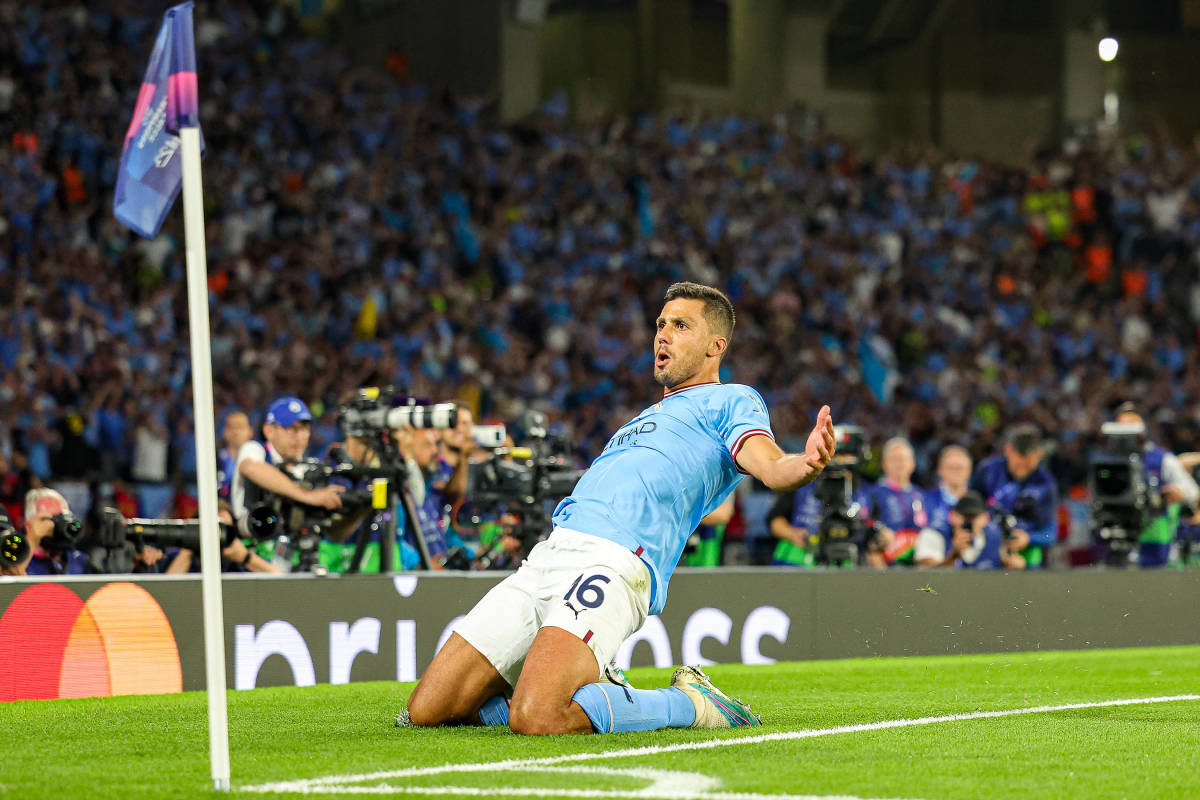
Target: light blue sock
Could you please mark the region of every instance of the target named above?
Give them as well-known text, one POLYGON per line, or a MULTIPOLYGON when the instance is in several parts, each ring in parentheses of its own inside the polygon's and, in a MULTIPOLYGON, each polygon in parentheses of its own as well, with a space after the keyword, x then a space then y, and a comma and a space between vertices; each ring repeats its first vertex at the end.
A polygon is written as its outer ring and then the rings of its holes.
POLYGON ((695 709, 691 700, 680 690, 672 687, 654 690, 629 689, 609 683, 595 683, 584 686, 575 693, 572 699, 582 707, 596 732, 605 733, 659 730, 670 727, 689 727, 695 720, 695 709))
POLYGON ((495 695, 484 703, 479 710, 479 718, 484 726, 507 726, 509 722, 509 705, 507 699, 502 695, 495 695))

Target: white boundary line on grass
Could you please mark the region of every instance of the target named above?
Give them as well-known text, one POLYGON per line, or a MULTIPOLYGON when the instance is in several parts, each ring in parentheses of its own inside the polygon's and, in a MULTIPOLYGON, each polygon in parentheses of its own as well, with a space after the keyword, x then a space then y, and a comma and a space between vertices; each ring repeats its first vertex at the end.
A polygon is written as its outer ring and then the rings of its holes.
MULTIPOLYGON (((448 793, 446 789, 453 789, 455 794, 471 794, 460 787, 439 787, 351 786, 345 784, 450 773, 537 770, 542 767, 574 762, 628 758, 673 752, 812 738, 846 733, 867 732, 951 722, 1086 709, 1200 700, 1200 694, 1121 699, 988 711, 979 711, 928 717, 896 719, 831 727, 742 736, 733 736, 672 744, 534 758, 407 768, 358 774, 328 776, 239 787, 241 791, 265 793, 348 793, 361 794, 418 792, 432 794, 448 793)), ((521 789, 518 793, 525 796, 547 794, 610 798, 660 796, 647 794, 645 789, 632 792, 608 791, 564 792, 560 790, 521 789)), ((713 792, 709 797, 726 799, 768 797, 764 795, 713 792)), ((492 794, 511 793, 492 788, 486 791, 492 794)))

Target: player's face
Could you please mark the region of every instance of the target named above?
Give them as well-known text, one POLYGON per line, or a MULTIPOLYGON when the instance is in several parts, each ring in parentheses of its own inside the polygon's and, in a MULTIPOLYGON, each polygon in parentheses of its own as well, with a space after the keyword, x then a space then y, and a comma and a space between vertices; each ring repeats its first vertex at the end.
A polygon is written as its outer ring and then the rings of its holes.
POLYGON ((656 323, 656 333, 653 341, 654 357, 654 378, 661 386, 670 387, 684 383, 699 372, 704 363, 713 338, 703 315, 704 301, 688 299, 676 299, 665 304, 656 323))

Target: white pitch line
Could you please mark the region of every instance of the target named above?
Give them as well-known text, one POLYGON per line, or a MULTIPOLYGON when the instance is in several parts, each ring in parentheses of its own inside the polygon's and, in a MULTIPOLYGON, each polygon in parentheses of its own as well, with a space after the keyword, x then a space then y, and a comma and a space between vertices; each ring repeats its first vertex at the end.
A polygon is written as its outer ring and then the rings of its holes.
POLYGON ((585 790, 577 789, 490 787, 403 787, 380 785, 364 787, 337 787, 336 792, 340 794, 406 794, 491 797, 496 796, 531 797, 557 797, 610 799, 653 800, 660 798, 688 798, 692 800, 902 800, 885 798, 866 798, 844 795, 805 795, 726 792, 713 792, 690 795, 673 793, 669 795, 648 794, 646 789, 630 790, 585 790))
MULTIPOLYGON (((867 732, 951 722, 1086 709, 1200 700, 1199 694, 1134 698, 989 711, 981 711, 917 718, 906 718, 817 729, 809 729, 745 736, 735 736, 672 744, 534 758, 410 768, 352 775, 337 775, 240 787, 242 791, 266 793, 309 793, 324 786, 451 773, 506 771, 527 767, 592 760, 636 757, 663 753, 812 738, 846 733, 867 732)), ((341 792, 351 787, 339 787, 341 792)))

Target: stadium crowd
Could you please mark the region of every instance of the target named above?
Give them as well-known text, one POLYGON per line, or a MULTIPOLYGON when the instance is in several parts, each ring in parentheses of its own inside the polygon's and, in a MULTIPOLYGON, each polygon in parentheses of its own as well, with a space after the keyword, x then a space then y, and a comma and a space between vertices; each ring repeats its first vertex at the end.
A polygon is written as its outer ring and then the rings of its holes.
MULTIPOLYGON (((1156 440, 1175 450, 1198 450, 1200 174, 1197 152, 1161 137, 1080 135, 1013 165, 958 158, 922 146, 869 156, 833 136, 797 136, 784 114, 769 118, 642 115, 589 125, 572 124, 561 96, 518 125, 499 126, 489 99, 428 91, 391 72, 354 65, 349 55, 303 33, 287 13, 233 1, 212 3, 197 17, 216 408, 220 416, 245 410, 256 432, 272 399, 295 394, 311 408, 313 453, 338 439, 334 407, 361 386, 392 384, 435 399, 460 399, 482 419, 517 420, 526 408, 542 409, 574 442, 581 465, 597 454, 616 425, 652 401, 650 323, 668 283, 694 279, 726 290, 739 315, 724 379, 756 386, 772 408, 775 433, 785 448, 801 448, 816 408, 828 402, 838 422, 857 422, 877 445, 896 435, 911 441, 917 479, 934 485, 937 455, 949 444, 964 445, 976 462, 1002 448, 1000 434, 1014 422, 1034 423, 1054 441, 1045 459, 1061 491, 1080 485, 1098 429, 1123 400, 1138 399, 1156 440)), ((195 470, 181 234, 177 219, 155 241, 141 241, 112 219, 111 198, 121 141, 158 17, 136 1, 105 5, 0 3, 0 499, 18 521, 27 489, 50 483, 147 516, 193 514, 195 470)))

